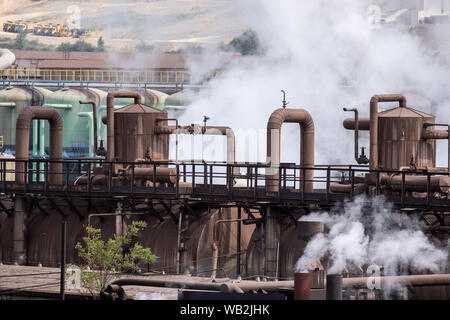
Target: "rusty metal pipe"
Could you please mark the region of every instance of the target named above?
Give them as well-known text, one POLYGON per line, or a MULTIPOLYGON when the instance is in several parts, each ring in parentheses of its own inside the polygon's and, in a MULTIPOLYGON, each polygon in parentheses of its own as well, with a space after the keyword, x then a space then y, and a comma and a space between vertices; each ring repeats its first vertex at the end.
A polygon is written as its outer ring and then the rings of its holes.
POLYGON ((399 107, 407 107, 407 101, 404 95, 398 94, 390 94, 388 95, 376 95, 371 98, 370 105, 370 153, 369 166, 370 170, 378 170, 378 106, 379 102, 399 102, 399 107))
POLYGON ((98 144, 97 146, 98 141, 97 116, 97 106, 96 102, 92 100, 87 100, 89 101, 79 101, 80 104, 89 104, 92 106, 93 114, 93 126, 94 132, 93 136, 94 150, 94 154, 98 155, 97 154, 98 144))
POLYGON ((134 98, 134 104, 141 104, 141 96, 139 92, 133 91, 113 91, 107 94, 107 161, 112 163, 115 159, 114 130, 114 98, 134 98))
POLYGON ((222 291, 224 287, 218 283, 205 283, 203 282, 181 281, 148 279, 120 279, 112 282, 111 285, 128 286, 143 286, 158 287, 175 288, 179 288, 197 290, 218 291, 222 291))
MULTIPOLYGON (((32 119, 39 119, 48 120, 50 124, 50 155, 49 160, 54 161, 62 161, 62 147, 63 121, 60 115, 55 109, 46 107, 29 106, 24 108, 19 115, 16 122, 16 159, 27 161, 28 159, 29 141, 29 133, 32 119)), ((50 163, 50 175, 49 180, 50 184, 62 184, 62 163, 50 163)), ((25 166, 25 162, 18 162, 16 165, 16 182, 20 184, 25 184, 25 179, 24 174, 26 169, 25 166)))
MULTIPOLYGON (((156 168, 155 177, 153 168, 140 168, 134 167, 134 178, 137 179, 141 178, 142 179, 153 180, 154 176, 156 180, 155 182, 168 183, 176 184, 176 168, 162 168, 160 167, 156 168)), ((127 167, 127 176, 132 176, 131 167, 127 167)))
MULTIPOLYGON (((227 140, 227 163, 235 163, 235 136, 234 132, 230 127, 218 126, 207 126, 202 128, 202 132, 198 134, 209 135, 221 135, 226 136, 227 140)), ((159 125, 155 127, 155 134, 196 134, 195 126, 175 126, 163 125, 159 125)))
POLYGON ((422 133, 422 138, 425 139, 444 139, 444 140, 449 138, 449 134, 447 130, 428 130, 424 129, 422 133))
MULTIPOLYGON (((392 276, 388 276, 380 277, 381 285, 394 283, 406 286, 445 286, 450 285, 450 274, 432 274, 430 275, 414 275, 392 276)), ((362 287, 366 287, 368 282, 372 279, 367 277, 360 277, 356 278, 343 278, 343 288, 362 287)))
MULTIPOLYGON (((16 160, 23 160, 16 163, 15 181, 19 184, 23 184, 27 183, 25 176, 28 157, 30 128, 33 119, 44 119, 49 121, 50 125, 50 161, 62 161, 62 146, 63 120, 57 111, 52 108, 29 106, 21 110, 16 122, 16 160)), ((27 258, 25 232, 25 222, 27 213, 25 198, 19 197, 15 199, 13 223, 13 252, 15 261, 20 264, 26 263, 27 258)), ((55 185, 62 183, 62 163, 52 162, 50 165, 50 172, 49 183, 55 185)))
MULTIPOLYGON (((405 175, 405 183, 404 181, 406 191, 425 192, 427 191, 428 177, 426 176, 415 176, 405 175)), ((430 192, 448 192, 450 185, 450 179, 446 176, 430 176, 430 192)), ((402 191, 402 175, 396 175, 394 176, 385 176, 381 177, 381 183, 387 185, 391 190, 398 191, 402 191)))
MULTIPOLYGON (((448 166, 447 170, 450 177, 450 125, 448 124, 425 124, 424 127, 436 126, 440 126, 447 127, 447 131, 448 149, 448 166)), ((441 130, 440 132, 442 132, 441 130)))
MULTIPOLYGON (((358 130, 361 131, 369 131, 370 129, 370 119, 368 118, 359 118, 358 121, 358 130)), ((355 130, 356 126, 356 123, 354 118, 348 118, 343 121, 343 127, 348 130, 355 130)))
MULTIPOLYGON (((281 108, 274 111, 269 118, 267 126, 267 164, 271 167, 268 171, 266 185, 266 190, 272 192, 278 192, 279 186, 280 146, 280 142, 281 138, 280 131, 283 123, 298 123, 301 131, 300 148, 300 166, 306 168, 314 168, 314 122, 310 114, 305 109, 295 109, 281 108)), ((314 170, 306 170, 305 175, 301 177, 301 181, 306 180, 305 185, 305 192, 313 192, 313 186, 314 170)))
POLYGON ((294 276, 294 300, 310 300, 310 273, 295 273, 294 276))
POLYGON ((343 108, 344 111, 350 112, 354 112, 355 116, 354 120, 355 122, 354 135, 354 141, 355 139, 354 146, 354 156, 357 163, 360 164, 359 153, 359 113, 357 108, 353 108, 351 109, 347 108, 343 108))
MULTIPOLYGON (((380 277, 381 283, 382 285, 386 283, 398 283, 402 285, 413 286, 441 286, 450 285, 450 274, 434 274, 430 275, 416 275, 394 276, 388 276, 380 277)), ((294 288, 295 284, 295 280, 288 280, 286 281, 256 282, 252 281, 237 283, 237 286, 244 291, 255 290, 261 289, 271 293, 283 288, 294 288)), ((367 287, 367 281, 372 279, 368 277, 357 277, 353 278, 342 278, 342 288, 363 287, 367 287)))

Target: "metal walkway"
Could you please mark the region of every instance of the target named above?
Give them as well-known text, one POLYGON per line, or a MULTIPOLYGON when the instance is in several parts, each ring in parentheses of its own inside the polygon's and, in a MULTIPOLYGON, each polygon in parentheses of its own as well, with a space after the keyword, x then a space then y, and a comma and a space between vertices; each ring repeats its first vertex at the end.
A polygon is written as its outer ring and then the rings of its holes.
POLYGON ((204 83, 217 76, 219 71, 212 72, 207 75, 198 76, 187 70, 106 70, 68 69, 0 69, 0 79, 4 81, 27 82, 65 82, 69 83, 73 82, 77 83, 81 82, 86 83, 115 83, 165 85, 163 84, 178 85, 189 85, 204 83))
MULTIPOLYGON (((177 200, 211 204, 221 206, 250 205, 292 207, 306 207, 313 205, 320 207, 331 207, 338 203, 368 192, 360 190, 355 182, 358 176, 370 172, 366 166, 316 166, 312 168, 305 168, 291 164, 281 164, 278 182, 278 192, 268 192, 265 187, 268 176, 264 173, 268 168, 267 164, 256 163, 184 162, 112 163, 107 163, 100 159, 70 159, 56 162, 47 160, 33 159, 26 161, 10 159, 0 159, 0 193, 11 196, 40 196, 52 198, 106 199, 159 200, 177 200), (172 169, 174 183, 152 183, 148 186, 142 185, 142 181, 134 177, 134 168, 140 166, 153 167, 153 173, 159 167, 167 167, 172 169), (61 184, 51 186, 49 168, 56 163, 62 163, 61 184), (308 182, 303 179, 307 170, 314 170, 314 192, 305 192, 305 184, 308 182), (334 193, 330 191, 330 185, 336 183, 344 183, 351 186, 349 193, 334 193), (105 179, 103 184, 96 184, 93 180, 95 167, 98 173, 100 165, 105 179), (17 162, 25 162, 26 172, 16 172, 17 162), (75 181, 80 176, 86 176, 86 184, 76 186, 75 181), (23 175, 24 183, 20 184, 15 181, 15 175, 23 175), (113 167, 120 168, 128 168, 115 175, 113 167)), ((386 199, 401 209, 443 212, 450 212, 450 200, 448 195, 432 192, 429 178, 426 192, 419 193, 407 192, 403 179, 398 192, 386 192, 385 186, 379 184, 372 186, 371 194, 384 194, 386 199)), ((384 173, 397 174, 403 177, 416 173, 401 171, 376 171, 376 176, 384 173)), ((427 173, 419 172, 422 176, 447 175, 447 173, 427 173)), ((150 181, 158 181, 154 173, 150 181)))

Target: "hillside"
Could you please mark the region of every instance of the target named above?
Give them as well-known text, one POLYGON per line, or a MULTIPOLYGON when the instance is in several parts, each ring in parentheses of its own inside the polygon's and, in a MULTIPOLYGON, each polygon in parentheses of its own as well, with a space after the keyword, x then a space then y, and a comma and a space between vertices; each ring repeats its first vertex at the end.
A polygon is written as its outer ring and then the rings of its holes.
MULTIPOLYGON (((148 45, 154 45, 166 50, 174 50, 196 44, 208 45, 227 42, 244 31, 245 27, 239 20, 239 1, 229 0, 124 0, 103 1, 91 0, 76 1, 54 0, 3 0, 0 9, 0 23, 10 20, 23 20, 32 24, 58 23, 65 24, 74 18, 80 22, 80 27, 91 30, 91 35, 84 40, 95 45, 101 35, 105 40, 106 46, 116 50, 132 50, 142 40, 148 45)), ((75 42, 77 39, 36 36, 31 34, 27 36, 32 40, 37 40, 45 44, 57 45, 62 42, 75 42)), ((0 37, 16 37, 13 33, 0 32, 0 37)))

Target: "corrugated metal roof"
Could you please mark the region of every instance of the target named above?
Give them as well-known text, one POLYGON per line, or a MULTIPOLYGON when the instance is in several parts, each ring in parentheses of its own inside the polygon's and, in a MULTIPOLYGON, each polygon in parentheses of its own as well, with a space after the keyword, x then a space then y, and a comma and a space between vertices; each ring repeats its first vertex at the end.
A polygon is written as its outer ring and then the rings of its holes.
POLYGON ((162 110, 152 107, 141 104, 133 104, 128 106, 127 106, 114 110, 114 113, 161 113, 165 113, 162 110))
POLYGON ((384 111, 379 114, 379 117, 392 117, 423 118, 434 118, 434 116, 423 112, 418 110, 407 107, 400 107, 396 108, 384 111))
POLYGON ((133 53, 95 52, 54 52, 13 50, 17 60, 40 60, 38 67, 44 69, 44 68, 85 69, 187 69, 189 64, 198 63, 209 61, 217 61, 219 66, 222 67, 228 64, 233 60, 240 56, 240 54, 230 53, 221 53, 217 56, 207 55, 165 54, 133 53))

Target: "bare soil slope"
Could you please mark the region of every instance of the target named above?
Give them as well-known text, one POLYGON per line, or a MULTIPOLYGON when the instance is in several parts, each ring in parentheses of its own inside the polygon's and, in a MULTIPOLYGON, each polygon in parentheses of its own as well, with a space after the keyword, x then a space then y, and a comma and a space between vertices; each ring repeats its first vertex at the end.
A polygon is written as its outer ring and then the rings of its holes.
MULTIPOLYGON (((2 0, 0 6, 0 23, 10 20, 24 20, 30 23, 53 23, 66 24, 70 21, 77 19, 80 23, 80 27, 91 30, 91 35, 85 40, 94 44, 101 35, 105 40, 106 45, 118 50, 132 50, 141 41, 171 50, 194 44, 216 44, 222 42, 227 42, 245 30, 245 26, 241 23, 239 1, 233 0, 114 0, 110 1, 92 0, 67 1, 62 0, 2 0)), ((73 42, 77 39, 36 36, 30 34, 29 38, 38 40, 43 43, 56 45, 64 41, 73 42)), ((0 32, 0 37, 15 37, 15 34, 0 32)))

